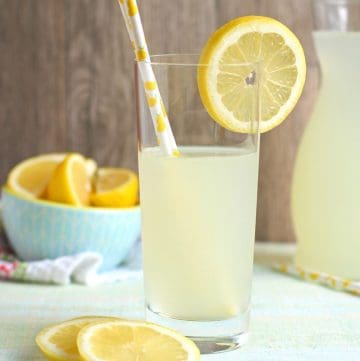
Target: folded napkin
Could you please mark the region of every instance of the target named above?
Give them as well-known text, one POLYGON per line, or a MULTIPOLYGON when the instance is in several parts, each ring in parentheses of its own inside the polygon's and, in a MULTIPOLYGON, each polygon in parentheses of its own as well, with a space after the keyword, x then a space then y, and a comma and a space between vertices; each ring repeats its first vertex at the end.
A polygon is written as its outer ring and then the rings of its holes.
POLYGON ((125 261, 122 266, 112 271, 101 273, 97 273, 102 263, 102 257, 99 253, 87 252, 58 258, 54 260, 42 260, 31 262, 23 262, 19 260, 9 246, 5 235, 3 231, 0 218, 0 279, 19 281, 45 283, 52 283, 61 285, 65 285, 72 282, 87 285, 94 285, 132 279, 141 278, 142 274, 141 267, 141 251, 140 242, 137 242, 125 261))

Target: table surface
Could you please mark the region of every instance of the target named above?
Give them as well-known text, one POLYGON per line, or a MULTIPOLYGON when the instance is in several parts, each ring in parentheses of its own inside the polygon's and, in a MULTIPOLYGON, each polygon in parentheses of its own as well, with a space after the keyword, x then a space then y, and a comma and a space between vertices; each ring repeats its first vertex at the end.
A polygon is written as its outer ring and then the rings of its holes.
MULTIPOLYGON (((274 256, 289 257, 293 251, 293 246, 266 244, 256 246, 256 260, 254 272, 252 300, 251 335, 249 343, 237 351, 210 356, 202 356, 202 361, 254 361, 311 360, 341 361, 360 359, 360 298, 309 283, 273 271, 265 265, 272 261, 274 256)), ((63 287, 57 286, 0 282, 0 361, 37 361, 44 360, 34 342, 34 337, 43 326, 74 317, 86 315, 112 315, 136 319, 143 318, 143 293, 141 281, 125 281, 120 283, 91 287, 72 285, 63 287)))

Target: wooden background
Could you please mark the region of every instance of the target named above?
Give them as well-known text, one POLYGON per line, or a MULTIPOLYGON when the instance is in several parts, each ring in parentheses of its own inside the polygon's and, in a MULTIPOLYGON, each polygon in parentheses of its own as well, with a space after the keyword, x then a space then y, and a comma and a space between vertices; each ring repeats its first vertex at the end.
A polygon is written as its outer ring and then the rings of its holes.
MULTIPOLYGON (((136 140, 132 56, 127 35, 116 0, 0 0, 0 183, 4 183, 11 167, 24 158, 41 153, 67 150, 78 151, 96 159, 100 165, 116 165, 136 169, 136 140)), ((316 95, 319 78, 311 36, 312 20, 309 0, 201 0, 138 0, 151 53, 182 52, 199 52, 211 33, 224 22, 241 15, 258 14, 275 17, 293 29, 304 45, 308 64, 308 76, 304 94, 289 120, 275 130, 262 136, 257 225, 257 239, 287 242, 295 239, 291 223, 289 194, 296 150, 316 95)))

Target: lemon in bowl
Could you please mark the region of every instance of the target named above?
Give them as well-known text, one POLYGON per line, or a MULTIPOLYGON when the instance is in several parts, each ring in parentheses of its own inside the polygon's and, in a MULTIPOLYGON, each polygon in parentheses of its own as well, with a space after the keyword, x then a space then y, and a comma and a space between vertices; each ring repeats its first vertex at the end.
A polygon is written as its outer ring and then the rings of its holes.
POLYGON ((32 158, 17 165, 9 174, 7 183, 2 192, 2 215, 5 231, 11 244, 19 258, 25 261, 30 261, 46 259, 54 259, 62 256, 71 255, 87 251, 96 252, 102 255, 103 261, 100 271, 106 271, 114 268, 123 261, 136 241, 140 236, 140 208, 137 202, 137 186, 129 186, 124 176, 121 183, 110 182, 108 189, 103 185, 101 190, 107 194, 107 199, 118 201, 119 188, 123 194, 131 194, 121 206, 91 206, 91 198, 97 194, 93 189, 94 178, 103 183, 102 176, 96 176, 96 163, 77 154, 51 154, 32 158))

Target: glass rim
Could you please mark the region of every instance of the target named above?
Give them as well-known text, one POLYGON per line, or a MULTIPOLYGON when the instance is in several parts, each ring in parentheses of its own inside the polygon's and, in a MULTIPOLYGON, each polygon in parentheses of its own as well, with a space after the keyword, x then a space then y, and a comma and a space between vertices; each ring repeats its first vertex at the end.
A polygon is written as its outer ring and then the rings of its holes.
MULTIPOLYGON (((203 63, 199 63, 195 61, 182 61, 178 58, 184 58, 188 57, 188 58, 192 57, 197 59, 201 58, 199 53, 164 53, 162 54, 158 54, 150 55, 150 61, 146 60, 142 62, 152 65, 157 66, 182 66, 197 67, 201 66, 208 67, 210 64, 203 63), (173 56, 174 60, 168 60, 172 58, 173 56)), ((247 61, 245 62, 231 63, 227 63, 224 65, 233 66, 253 66, 258 67, 261 61, 257 61, 251 62, 247 61)), ((135 63, 141 63, 136 60, 135 58, 135 63)))

